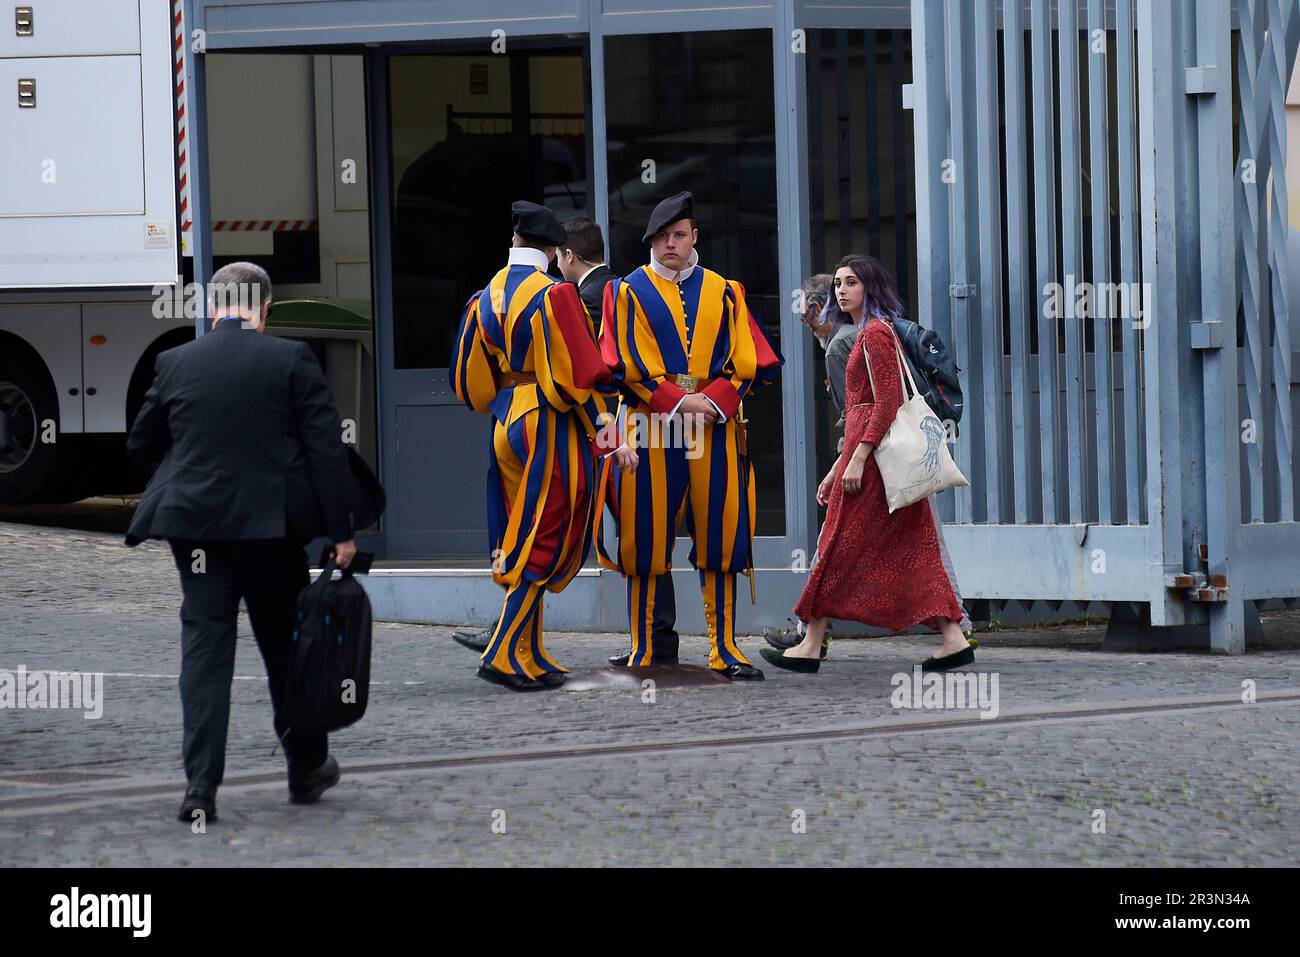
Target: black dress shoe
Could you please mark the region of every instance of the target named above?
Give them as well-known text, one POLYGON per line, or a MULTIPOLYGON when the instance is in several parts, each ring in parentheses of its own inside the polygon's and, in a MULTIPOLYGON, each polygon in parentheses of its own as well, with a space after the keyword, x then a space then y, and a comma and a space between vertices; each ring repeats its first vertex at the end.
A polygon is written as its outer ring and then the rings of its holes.
POLYGON ((515 691, 530 691, 543 690, 549 686, 538 680, 515 674, 502 672, 487 664, 481 664, 476 673, 478 677, 497 684, 515 691))
POLYGON ((782 651, 787 650, 801 643, 802 637, 795 629, 767 627, 763 632, 763 637, 772 647, 782 651))
POLYGON ((323 764, 304 778, 298 780, 290 779, 289 789, 291 802, 299 804, 315 803, 327 789, 338 783, 340 776, 340 768, 334 756, 329 756, 323 764))
POLYGON ((927 658, 921 665, 923 671, 944 671, 974 663, 974 648, 968 647, 958 652, 944 656, 927 658))
POLYGON ((485 651, 490 643, 492 630, 472 631, 454 631, 451 636, 455 641, 467 648, 481 654, 485 651))
POLYGON ((568 679, 568 672, 544 672, 537 680, 546 687, 551 688, 556 688, 562 685, 568 679))
POLYGON ((760 653, 768 663, 786 670, 802 673, 816 673, 819 669, 822 660, 806 658, 785 656, 782 652, 769 648, 761 648, 760 653))
MULTIPOLYGON (((679 659, 677 655, 668 656, 666 655, 654 655, 650 663, 654 665, 674 665, 679 663, 679 659)), ((618 667, 626 667, 630 665, 631 657, 631 653, 621 655, 612 656, 608 659, 611 665, 618 667)))
POLYGON ((723 675, 731 681, 760 681, 765 680, 764 672, 749 664, 734 664, 722 669, 716 669, 723 675))
POLYGON ((194 811, 201 811, 205 823, 217 821, 217 817, 215 805, 215 788, 200 786, 188 787, 178 814, 178 820, 191 824, 195 820, 194 811))

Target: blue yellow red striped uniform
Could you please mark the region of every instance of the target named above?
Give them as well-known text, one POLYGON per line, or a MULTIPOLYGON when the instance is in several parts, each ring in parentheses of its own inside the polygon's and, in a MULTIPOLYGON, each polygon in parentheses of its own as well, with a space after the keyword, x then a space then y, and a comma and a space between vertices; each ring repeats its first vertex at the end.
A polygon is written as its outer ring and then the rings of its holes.
POLYGON ((545 652, 542 630, 542 591, 561 592, 581 567, 590 549, 595 500, 592 438, 596 435, 615 389, 597 347, 592 324, 573 284, 557 282, 535 265, 509 264, 465 305, 449 370, 450 383, 458 397, 473 410, 493 416, 487 485, 489 546, 494 580, 507 589, 502 613, 482 661, 503 672, 534 678, 545 672, 565 671, 545 652), (500 383, 503 373, 534 373, 538 381, 506 388, 500 383))
POLYGON ((649 265, 607 285, 600 348, 621 392, 620 421, 644 422, 654 413, 668 415, 686 394, 672 378, 682 374, 697 377, 703 385, 698 391, 713 401, 726 419, 697 431, 693 449, 680 440, 690 433, 652 431, 637 438, 638 466, 626 474, 613 469, 607 459, 601 474, 602 489, 617 519, 617 546, 610 550, 601 526, 597 531, 600 563, 627 576, 633 666, 653 661, 652 633, 658 577, 669 570, 677 526, 684 517, 693 544, 689 559, 698 570, 712 645, 710 668, 748 663, 736 644, 734 635, 735 575, 748 567, 756 505, 753 467, 738 446, 736 417, 741 402, 756 382, 771 381, 783 361, 746 304, 743 285, 697 265, 682 283, 663 278, 649 265))

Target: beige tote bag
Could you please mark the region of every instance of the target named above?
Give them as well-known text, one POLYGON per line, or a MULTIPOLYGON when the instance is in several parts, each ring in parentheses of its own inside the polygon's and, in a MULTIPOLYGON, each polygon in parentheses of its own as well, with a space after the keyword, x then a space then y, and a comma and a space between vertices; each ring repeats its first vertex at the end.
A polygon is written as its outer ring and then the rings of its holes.
MULTIPOLYGON (((892 338, 904 388, 904 399, 889 429, 874 452, 883 481, 890 513, 950 488, 970 485, 955 463, 947 447, 945 426, 918 392, 909 364, 904 359, 901 346, 893 329, 886 323, 892 338)), ((871 381, 874 401, 879 401, 864 338, 864 358, 871 381)))

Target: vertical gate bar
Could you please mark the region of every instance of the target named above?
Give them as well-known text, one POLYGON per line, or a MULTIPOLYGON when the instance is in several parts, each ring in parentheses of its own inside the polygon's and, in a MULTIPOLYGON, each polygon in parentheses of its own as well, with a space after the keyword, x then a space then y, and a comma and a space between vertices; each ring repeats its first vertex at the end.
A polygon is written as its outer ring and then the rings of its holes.
MULTIPOLYGON (((910 267, 911 254, 908 245, 910 224, 907 212, 910 187, 911 171, 903 164, 896 164, 893 169, 894 187, 894 209, 896 260, 897 265, 896 278, 900 295, 906 300, 910 298, 909 293, 911 280, 910 267)), ((903 106, 901 92, 906 80, 904 57, 909 36, 908 31, 895 30, 891 32, 891 58, 892 80, 891 89, 895 91, 892 134, 892 155, 906 155, 905 148, 907 115, 903 106)))
POLYGON ((1180 348, 1180 326, 1187 321, 1181 296, 1181 273, 1189 267, 1179 240, 1184 218, 1181 190, 1185 147, 1182 100, 1185 95, 1183 16, 1183 0, 1144 0, 1138 4, 1138 76, 1139 94, 1142 254, 1142 275, 1153 291, 1144 331, 1144 360, 1148 479, 1147 590, 1153 627, 1186 623, 1186 605, 1164 585, 1168 575, 1184 572, 1182 533, 1185 501, 1199 490, 1184 488, 1181 410, 1186 369, 1190 359, 1180 348))
POLYGON ((1115 301, 1111 285, 1111 204, 1108 48, 1104 0, 1088 0, 1087 21, 1089 39, 1088 58, 1091 201, 1092 279, 1093 283, 1094 375, 1097 414, 1096 423, 1098 523, 1113 524, 1117 521, 1113 498, 1114 454, 1112 444, 1113 417, 1111 303, 1115 301))
POLYGON ((1273 309, 1273 377, 1274 416, 1273 435, 1276 460, 1279 522, 1295 521, 1293 465, 1293 428, 1290 396, 1291 382, 1291 337, 1289 295, 1287 148, 1288 133, 1285 102, 1295 58, 1297 32, 1300 28, 1300 4, 1293 0, 1270 0, 1266 61, 1270 167, 1277 172, 1272 179, 1271 207, 1269 217, 1269 261, 1273 309))
POLYGON ((1002 174, 1000 146, 997 31, 993 4, 979 4, 976 8, 975 50, 976 106, 974 113, 978 139, 978 213, 981 242, 978 296, 980 307, 979 336, 982 349, 983 387, 982 417, 979 424, 984 440, 985 521, 990 524, 1001 523, 1003 423, 1002 327, 1003 321, 1001 196, 999 184, 1002 174))
MULTIPOLYGON (((951 274, 949 227, 950 217, 948 187, 942 180, 944 159, 948 157, 949 107, 946 93, 944 63, 945 52, 943 0, 912 0, 913 88, 915 147, 914 153, 917 214, 916 230, 918 286, 917 318, 926 320, 945 340, 951 342, 952 327, 950 290, 951 274)), ((941 495, 938 502, 941 518, 952 521, 953 508, 951 496, 941 495)))
POLYGON ((1266 98, 1259 88, 1259 65, 1267 13, 1266 0, 1236 0, 1238 31, 1237 97, 1240 105, 1239 150, 1233 180, 1236 195, 1238 294, 1244 328, 1244 378, 1247 417, 1253 424, 1253 441, 1243 443, 1249 482, 1249 517, 1252 522, 1263 522, 1265 511, 1264 468, 1262 447, 1264 418, 1263 385, 1267 305, 1261 283, 1261 254, 1260 205, 1264 188, 1267 146, 1264 136, 1266 98))
POLYGON ((1033 109, 1036 303, 1038 319, 1038 395, 1042 498, 1042 520, 1044 524, 1056 524, 1057 514, 1057 321, 1047 315, 1045 297, 1050 286, 1058 281, 1056 254, 1056 233, 1055 134, 1053 118, 1053 30, 1050 14, 1050 0, 1031 0, 1032 104, 1033 109))
POLYGON ((1121 300, 1128 305, 1121 311, 1123 390, 1123 434, 1125 464, 1126 518, 1129 525, 1141 524, 1144 511, 1144 440, 1139 411, 1142 403, 1141 366, 1137 313, 1141 308, 1144 323, 1152 303, 1136 291, 1147 287, 1140 285, 1138 220, 1137 145, 1136 103, 1134 82, 1135 66, 1135 26, 1133 0, 1116 0, 1116 72, 1118 205, 1121 287, 1132 292, 1121 300))
POLYGON ((1003 100, 1006 134, 1007 285, 1010 334, 1011 414, 1014 519, 1019 525, 1040 519, 1039 492, 1028 480, 1034 473, 1033 438, 1028 425, 1032 399, 1032 384, 1029 377, 1030 347, 1029 323, 1035 298, 1031 291, 1031 266, 1028 241, 1027 139, 1024 76, 1024 22, 1021 4, 1014 2, 1003 6, 1004 95, 1003 100))
POLYGON ((848 44, 849 32, 842 29, 836 31, 836 98, 837 110, 838 178, 838 202, 840 257, 847 255, 854 250, 853 234, 851 149, 850 134, 851 127, 849 105, 850 101, 848 44))
MULTIPOLYGON (((969 216, 969 191, 967 187, 976 170, 974 158, 968 148, 970 137, 966 96, 967 50, 970 40, 963 0, 947 0, 947 85, 950 108, 951 138, 949 189, 953 214, 950 231, 953 284, 962 285, 970 284, 972 276, 972 251, 968 240, 969 216)), ((970 322, 973 296, 953 297, 950 291, 953 335, 950 339, 959 368, 963 395, 978 395, 978 372, 971 360, 970 322)), ((971 487, 958 487, 954 492, 957 523, 972 522, 971 487)), ((956 462, 964 475, 970 476, 972 440, 967 436, 957 439, 954 450, 956 462)))
MULTIPOLYGON (((788 305, 808 273, 810 254, 806 221, 809 200, 805 54, 794 52, 795 23, 792 9, 783 7, 773 24, 770 49, 773 60, 774 127, 777 164, 779 259, 779 279, 783 292, 780 301, 788 305)), ((818 525, 815 492, 808 483, 817 481, 812 347, 798 314, 785 304, 778 310, 781 346, 786 358, 781 397, 786 456, 784 547, 801 549, 816 538, 818 525)))
POLYGON ((878 119, 878 86, 876 80, 877 58, 877 32, 872 29, 862 30, 864 39, 865 89, 864 117, 865 129, 868 247, 870 255, 881 259, 880 210, 880 146, 881 140, 878 119))
POLYGON ((1078 9, 1075 0, 1058 4, 1058 58, 1061 222, 1062 234, 1061 260, 1066 354, 1066 410, 1062 440, 1067 448, 1070 522, 1076 524, 1085 522, 1086 491, 1084 476, 1087 445, 1087 423, 1085 417, 1085 316, 1077 314, 1075 284, 1083 280, 1080 112, 1079 108, 1078 9))
POLYGON ((1220 323, 1222 348, 1198 350, 1202 359, 1205 450, 1206 539, 1208 574, 1224 576, 1232 591, 1228 602, 1218 603, 1210 610, 1211 649, 1224 654, 1245 653, 1244 582, 1234 582, 1232 571, 1241 518, 1240 449, 1237 432, 1236 263, 1233 255, 1237 240, 1232 224, 1236 188, 1233 181, 1232 130, 1233 105, 1230 69, 1232 58, 1230 9, 1219 0, 1196 0, 1196 65, 1213 66, 1212 93, 1198 96, 1195 102, 1199 174, 1201 321, 1220 323))
POLYGON ((823 264, 827 261, 826 240, 827 215, 825 185, 824 135, 825 131, 822 90, 822 30, 808 28, 806 32, 808 73, 807 80, 809 165, 810 215, 810 237, 813 263, 823 264))

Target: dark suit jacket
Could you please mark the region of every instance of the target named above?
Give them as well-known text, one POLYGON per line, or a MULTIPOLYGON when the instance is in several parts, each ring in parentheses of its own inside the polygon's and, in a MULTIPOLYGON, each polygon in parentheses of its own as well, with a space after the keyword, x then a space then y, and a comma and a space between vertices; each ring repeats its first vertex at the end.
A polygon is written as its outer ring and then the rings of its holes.
POLYGON ((598 340, 602 329, 602 313, 605 288, 609 280, 616 278, 612 270, 606 265, 602 264, 596 267, 584 277, 579 287, 579 295, 584 303, 593 322, 598 340))
POLYGON ((306 343, 259 334, 235 321, 223 321, 210 333, 158 356, 154 380, 128 438, 128 452, 144 467, 158 466, 127 529, 128 546, 151 537, 202 540, 250 540, 283 538, 305 542, 324 534, 337 543, 353 538, 353 528, 347 505, 350 469, 335 406, 319 365, 306 343))

